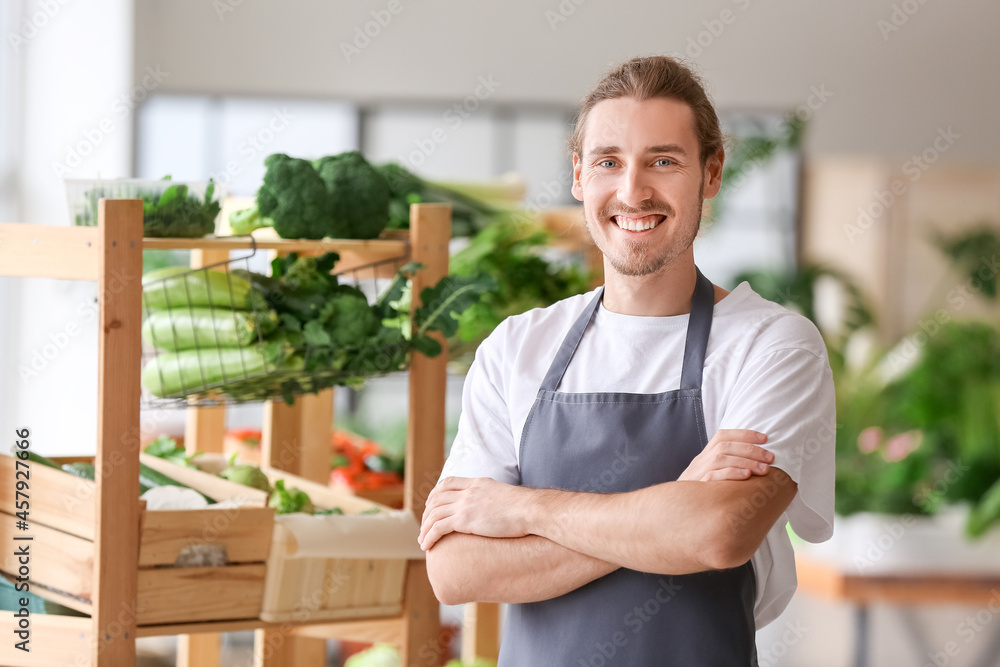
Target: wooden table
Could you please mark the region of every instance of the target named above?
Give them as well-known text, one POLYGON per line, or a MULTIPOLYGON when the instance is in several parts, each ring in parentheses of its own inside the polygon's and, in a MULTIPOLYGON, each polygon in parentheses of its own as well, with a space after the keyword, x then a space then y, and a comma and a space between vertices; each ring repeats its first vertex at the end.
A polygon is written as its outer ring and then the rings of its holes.
MULTIPOLYGON (((864 575, 845 572, 835 565, 809 556, 801 550, 796 550, 796 566, 799 591, 835 600, 845 601, 853 606, 855 626, 855 667, 868 666, 870 627, 869 608, 872 603, 884 603, 898 607, 904 624, 919 655, 919 665, 928 664, 932 654, 943 653, 948 656, 946 647, 930 647, 927 638, 918 626, 914 606, 952 604, 978 606, 995 616, 1000 615, 1000 575, 982 576, 942 573, 887 575, 882 574, 864 575)), ((989 625, 986 650, 982 653, 981 667, 995 667, 1000 653, 1000 617, 989 625)))

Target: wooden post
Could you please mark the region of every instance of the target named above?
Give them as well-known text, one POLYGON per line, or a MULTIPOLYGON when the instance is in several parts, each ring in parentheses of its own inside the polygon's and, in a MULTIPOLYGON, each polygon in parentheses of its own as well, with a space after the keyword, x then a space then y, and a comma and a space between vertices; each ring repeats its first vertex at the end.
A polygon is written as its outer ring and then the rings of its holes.
POLYGON ((483 658, 488 660, 497 661, 499 657, 499 603, 471 603, 465 605, 462 632, 462 638, 461 657, 464 662, 472 662, 477 658, 483 658))
POLYGON ((94 550, 93 641, 89 650, 90 664, 96 667, 127 667, 135 664, 135 643, 137 616, 137 583, 140 507, 135 485, 139 474, 140 410, 141 319, 143 214, 141 200, 102 200, 98 203, 102 238, 99 256, 98 295, 100 306, 98 341, 98 396, 97 449, 95 458, 97 507, 94 550))
POLYGON ((294 404, 289 405, 279 399, 272 399, 265 402, 262 432, 261 453, 261 464, 267 466, 297 475, 300 471, 301 450, 302 402, 301 397, 296 397, 294 404))
POLYGON ((301 454, 299 462, 299 475, 325 485, 329 485, 331 469, 330 460, 334 413, 333 409, 334 389, 330 388, 315 394, 304 395, 296 399, 302 403, 301 414, 301 454))
MULTIPOLYGON (((199 451, 213 453, 222 452, 226 423, 226 410, 224 405, 210 407, 190 407, 186 409, 185 450, 189 455, 199 451)), ((176 667, 220 667, 221 635, 214 633, 193 635, 180 635, 178 639, 176 667)), ((195 249, 190 252, 190 267, 194 269, 229 260, 229 250, 211 250, 195 249)))
MULTIPOLYGON (((445 408, 447 349, 443 336, 435 334, 445 351, 433 359, 414 352, 410 362, 408 431, 406 451, 404 506, 420 520, 427 496, 436 483, 444 463, 445 423, 445 408)), ((443 663, 439 606, 428 579, 424 560, 413 560, 408 563, 403 613, 407 623, 401 663, 410 666, 432 667, 443 663)), ((421 289, 435 284, 448 273, 449 243, 451 234, 450 207, 444 204, 421 204, 410 206, 411 260, 420 262, 426 266, 414 276, 412 289, 414 310, 418 306, 421 289)))

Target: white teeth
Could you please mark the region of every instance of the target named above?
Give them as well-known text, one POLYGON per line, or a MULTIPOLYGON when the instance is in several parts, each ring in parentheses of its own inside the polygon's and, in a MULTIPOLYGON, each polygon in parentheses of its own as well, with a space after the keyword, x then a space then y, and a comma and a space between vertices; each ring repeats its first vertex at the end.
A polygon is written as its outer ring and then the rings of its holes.
POLYGON ((632 231, 642 231, 653 228, 659 224, 659 220, 639 220, 622 216, 616 216, 614 219, 616 223, 620 228, 632 231))

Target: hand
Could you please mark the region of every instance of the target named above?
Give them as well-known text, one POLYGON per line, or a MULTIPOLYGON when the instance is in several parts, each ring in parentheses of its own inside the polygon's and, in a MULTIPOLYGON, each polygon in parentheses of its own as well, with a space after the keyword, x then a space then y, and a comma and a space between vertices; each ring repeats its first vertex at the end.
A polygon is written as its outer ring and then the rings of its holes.
POLYGON ((486 478, 449 477, 442 480, 428 496, 418 540, 423 550, 429 550, 442 537, 452 532, 461 532, 485 537, 506 538, 521 537, 528 534, 525 529, 525 502, 532 490, 524 487, 509 485, 486 478))
POLYGON ((702 451, 679 477, 677 481, 701 481, 742 480, 754 475, 763 475, 767 473, 770 464, 774 459, 774 454, 760 446, 767 440, 767 435, 751 430, 727 429, 718 431, 702 451))

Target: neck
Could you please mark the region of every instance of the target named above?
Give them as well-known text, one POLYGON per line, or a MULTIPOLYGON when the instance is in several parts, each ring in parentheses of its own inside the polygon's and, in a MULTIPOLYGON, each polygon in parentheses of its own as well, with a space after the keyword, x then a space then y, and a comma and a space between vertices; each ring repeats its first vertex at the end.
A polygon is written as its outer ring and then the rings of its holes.
POLYGON ((605 285, 602 305, 608 310, 619 314, 656 317, 680 315, 690 313, 692 297, 697 280, 697 275, 693 255, 693 251, 690 247, 686 252, 676 258, 657 273, 644 276, 631 276, 619 274, 605 258, 605 285))

